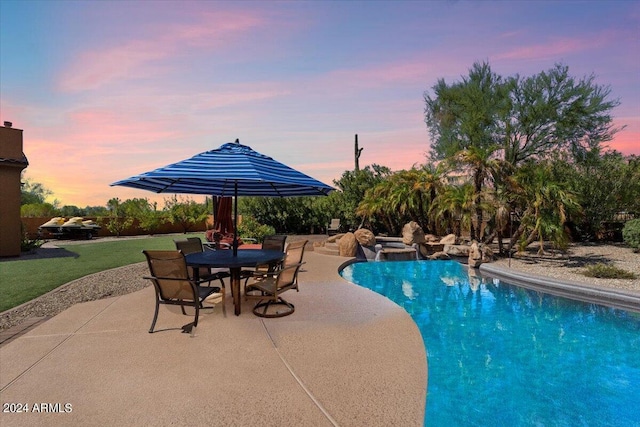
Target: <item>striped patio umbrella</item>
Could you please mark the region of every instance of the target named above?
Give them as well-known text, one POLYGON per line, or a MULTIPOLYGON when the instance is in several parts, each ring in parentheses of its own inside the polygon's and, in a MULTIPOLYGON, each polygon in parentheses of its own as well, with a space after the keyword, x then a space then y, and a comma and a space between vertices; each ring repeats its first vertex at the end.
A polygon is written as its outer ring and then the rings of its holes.
MULTIPOLYGON (((250 148, 237 142, 223 144, 220 148, 198 154, 188 159, 112 183, 111 186, 124 186, 162 193, 197 194, 216 196, 242 196, 257 196, 276 197, 329 195, 333 188, 250 148)), ((237 252, 237 227, 234 226, 234 256, 237 252)), ((237 203, 234 203, 234 225, 237 225, 237 203)))

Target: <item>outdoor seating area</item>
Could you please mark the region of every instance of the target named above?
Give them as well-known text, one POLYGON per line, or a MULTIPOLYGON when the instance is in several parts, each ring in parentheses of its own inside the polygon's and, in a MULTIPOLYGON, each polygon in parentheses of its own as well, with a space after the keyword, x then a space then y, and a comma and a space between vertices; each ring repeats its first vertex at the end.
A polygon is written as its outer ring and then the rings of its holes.
MULTIPOLYGON (((251 313, 256 300, 240 300, 247 315, 225 317, 219 308, 200 310, 197 329, 193 335, 181 333, 185 318, 179 306, 162 306, 153 334, 147 333, 154 306, 152 285, 128 295, 77 304, 1 347, 0 389, 3 402, 55 402, 68 403, 72 410, 65 413, 2 413, 2 424, 17 426, 59 425, 72 426, 96 425, 252 425, 262 419, 266 425, 423 426, 427 382, 424 344, 416 325, 404 310, 384 297, 345 281, 336 273, 343 259, 311 252, 305 254, 305 263, 297 273, 302 286, 301 292, 287 292, 287 300, 296 306, 295 315, 274 319, 258 317, 251 313), (194 395, 198 402, 198 411, 183 411, 193 405, 194 395), (274 385, 280 397, 274 409, 274 385)), ((231 308, 231 298, 225 302, 231 308)))
POLYGON ((202 284, 218 280, 221 286, 214 289, 221 295, 224 310, 225 285, 224 279, 229 277, 236 315, 241 314, 240 299, 259 298, 252 312, 260 317, 281 317, 292 314, 295 310, 293 305, 282 298, 280 294, 292 288, 299 291, 297 274, 303 263, 304 248, 308 241, 301 240, 286 244, 287 235, 273 235, 265 237, 260 248, 242 249, 234 251, 220 248, 205 251, 200 237, 192 237, 174 240, 177 251, 144 251, 148 260, 153 282, 157 289, 157 303, 151 333, 157 317, 159 304, 182 304, 184 313, 184 305, 193 306, 196 312, 194 323, 182 327, 189 330, 197 325, 198 310, 203 308, 202 301, 210 296, 209 287, 203 289, 202 284), (159 276, 153 271, 161 260, 166 264, 163 274, 159 276), (244 278, 244 293, 240 294, 240 282, 244 278), (246 270, 242 267, 253 267, 246 270))

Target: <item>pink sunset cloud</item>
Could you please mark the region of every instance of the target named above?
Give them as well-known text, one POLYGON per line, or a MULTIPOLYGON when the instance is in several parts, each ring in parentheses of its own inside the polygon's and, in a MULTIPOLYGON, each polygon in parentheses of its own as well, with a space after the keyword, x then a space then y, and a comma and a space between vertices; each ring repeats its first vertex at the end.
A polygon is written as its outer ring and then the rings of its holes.
POLYGON ((595 35, 591 35, 581 38, 571 38, 567 37, 559 38, 551 38, 547 43, 529 44, 523 44, 505 52, 493 55, 496 60, 511 60, 554 59, 561 58, 566 55, 595 49, 607 45, 613 38, 610 33, 602 33, 595 35))
POLYGON ((147 77, 150 68, 159 62, 193 48, 210 50, 225 47, 236 38, 243 34, 266 24, 260 16, 253 12, 234 13, 230 12, 200 13, 198 22, 191 24, 173 24, 156 28, 148 38, 125 41, 112 47, 96 48, 80 53, 77 59, 71 63, 59 78, 58 87, 63 91, 80 91, 94 89, 117 80, 147 77))
POLYGON ((606 144, 610 148, 618 151, 625 155, 640 155, 640 117, 619 117, 614 122, 615 126, 618 127, 625 125, 627 126, 619 132, 615 134, 614 139, 606 144))
POLYGON ((565 39, 561 40, 557 40, 549 44, 542 44, 525 46, 519 47, 513 50, 495 56, 495 58, 499 60, 506 59, 529 59, 552 58, 556 58, 565 54, 574 52, 583 49, 586 45, 583 41, 572 39, 565 39))

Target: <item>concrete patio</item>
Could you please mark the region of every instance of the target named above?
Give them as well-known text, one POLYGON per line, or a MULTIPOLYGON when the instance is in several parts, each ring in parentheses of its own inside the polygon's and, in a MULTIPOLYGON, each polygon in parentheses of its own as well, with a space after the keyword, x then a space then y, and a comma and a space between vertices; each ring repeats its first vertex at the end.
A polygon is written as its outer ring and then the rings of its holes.
POLYGON ((407 313, 395 304, 373 292, 344 281, 336 272, 343 258, 309 252, 305 256, 306 263, 299 276, 301 292, 289 291, 284 297, 296 306, 295 314, 279 319, 264 319, 254 316, 251 309, 255 301, 243 302, 242 315, 234 316, 231 298, 227 298, 227 316, 223 317, 220 307, 202 312, 195 337, 182 333, 180 327, 190 321, 177 307, 161 307, 157 327, 161 332, 148 334, 154 306, 152 287, 124 296, 78 304, 0 347, 0 394, 3 408, 0 418, 1 426, 102 426, 106 425, 245 426, 253 425, 276 426, 422 426, 424 418, 427 375, 425 350, 419 331, 407 313), (28 405, 29 413, 6 413, 11 403, 28 405), (33 412, 34 404, 43 405, 54 413, 33 412))

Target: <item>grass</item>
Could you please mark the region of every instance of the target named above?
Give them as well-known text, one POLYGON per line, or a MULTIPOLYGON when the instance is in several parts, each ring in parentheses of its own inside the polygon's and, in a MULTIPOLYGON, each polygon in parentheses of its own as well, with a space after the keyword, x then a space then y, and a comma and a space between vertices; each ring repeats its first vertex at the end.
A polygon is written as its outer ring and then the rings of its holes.
POLYGON ((602 263, 596 263, 588 266, 586 270, 583 274, 589 277, 603 278, 616 279, 635 279, 636 275, 623 269, 616 267, 613 265, 602 263))
POLYGON ((29 259, 19 259, 0 262, 0 312, 7 310, 44 294, 64 284, 87 275, 109 269, 145 261, 142 249, 175 249, 173 240, 182 236, 170 235, 145 238, 116 240, 59 246, 66 251, 65 256, 53 258, 29 259))

